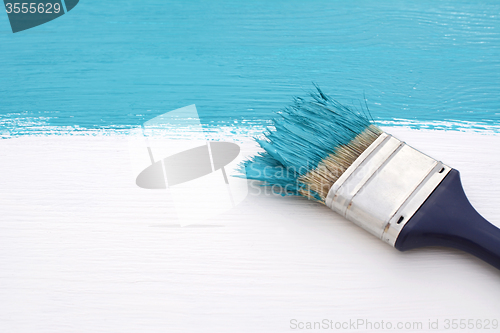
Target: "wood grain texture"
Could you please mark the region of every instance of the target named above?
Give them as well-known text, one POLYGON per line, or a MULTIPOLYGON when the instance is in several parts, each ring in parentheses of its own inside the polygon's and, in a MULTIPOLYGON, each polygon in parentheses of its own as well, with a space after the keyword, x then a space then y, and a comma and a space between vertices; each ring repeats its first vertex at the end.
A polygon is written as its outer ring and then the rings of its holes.
MULTIPOLYGON (((445 319, 500 319, 500 271, 464 253, 448 249, 432 248, 401 253, 320 205, 295 197, 284 197, 263 193, 251 188, 247 197, 240 205, 208 222, 181 227, 164 191, 143 190, 135 186, 135 176, 130 170, 126 136, 55 137, 24 137, 0 141, 0 332, 291 332, 290 320, 343 322, 358 319, 389 322, 422 322, 424 332, 430 320, 438 320, 442 329, 445 319)), ((465 189, 472 203, 491 222, 500 227, 500 178, 498 171, 500 135, 436 131, 415 131, 402 128, 385 128, 398 138, 461 171, 465 189)), ((242 144, 243 154, 253 154, 256 148, 248 140, 242 144)), ((357 332, 370 331, 360 328, 357 332)))

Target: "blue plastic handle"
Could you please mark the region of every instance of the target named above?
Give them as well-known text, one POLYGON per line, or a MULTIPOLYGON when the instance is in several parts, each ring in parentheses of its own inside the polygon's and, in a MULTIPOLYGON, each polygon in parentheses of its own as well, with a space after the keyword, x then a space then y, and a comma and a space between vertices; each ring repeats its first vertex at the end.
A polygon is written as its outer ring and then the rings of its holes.
POLYGON ((500 269, 500 230, 482 217, 473 207, 467 198, 462 186, 459 172, 453 168, 445 178, 403 228, 396 242, 395 246, 398 250, 403 251, 426 246, 444 246, 459 249, 472 254, 499 269, 500 269))

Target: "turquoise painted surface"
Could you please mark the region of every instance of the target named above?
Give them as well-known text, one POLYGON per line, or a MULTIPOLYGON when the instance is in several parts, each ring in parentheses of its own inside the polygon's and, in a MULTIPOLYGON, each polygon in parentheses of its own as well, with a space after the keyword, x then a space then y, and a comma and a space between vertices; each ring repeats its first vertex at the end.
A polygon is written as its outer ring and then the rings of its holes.
POLYGON ((114 128, 134 126, 161 113, 195 103, 204 122, 220 124, 237 123, 259 124, 270 118, 273 112, 289 104, 293 95, 302 95, 313 88, 311 82, 315 82, 326 92, 345 104, 358 105, 363 102, 363 93, 374 118, 383 121, 407 119, 420 122, 455 120, 491 125, 500 124, 500 1, 307 1, 167 1, 163 0, 119 1, 85 0, 69 13, 47 24, 16 34, 11 33, 6 14, 0 14, 0 130, 5 135, 29 134, 46 125, 73 128, 114 128))

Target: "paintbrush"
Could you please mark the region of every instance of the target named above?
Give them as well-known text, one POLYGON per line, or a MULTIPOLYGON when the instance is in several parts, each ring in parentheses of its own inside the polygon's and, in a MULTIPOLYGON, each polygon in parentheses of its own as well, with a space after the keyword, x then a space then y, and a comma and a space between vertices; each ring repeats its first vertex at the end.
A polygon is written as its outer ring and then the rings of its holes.
POLYGON ((293 104, 282 111, 264 133, 264 138, 255 138, 264 151, 243 162, 239 171, 248 179, 258 180, 283 195, 299 195, 323 204, 400 251, 429 246, 445 246, 466 251, 500 269, 500 230, 482 217, 472 206, 465 195, 458 171, 426 155, 383 131, 373 123, 367 108, 360 111, 347 107, 328 97, 317 86, 315 91, 307 98, 295 98, 293 104))

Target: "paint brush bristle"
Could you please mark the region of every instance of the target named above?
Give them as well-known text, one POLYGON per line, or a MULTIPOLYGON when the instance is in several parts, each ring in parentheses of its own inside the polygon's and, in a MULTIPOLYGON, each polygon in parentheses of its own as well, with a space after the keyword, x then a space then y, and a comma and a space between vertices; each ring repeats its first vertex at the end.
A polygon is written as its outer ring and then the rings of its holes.
POLYGON ((344 172, 383 132, 376 126, 371 123, 368 117, 364 114, 341 104, 324 94, 317 86, 317 91, 310 94, 308 98, 295 98, 293 104, 281 112, 264 134, 264 138, 256 140, 264 151, 243 163, 241 171, 249 179, 258 180, 285 195, 300 195, 312 200, 324 203, 329 190, 334 183, 344 172))

